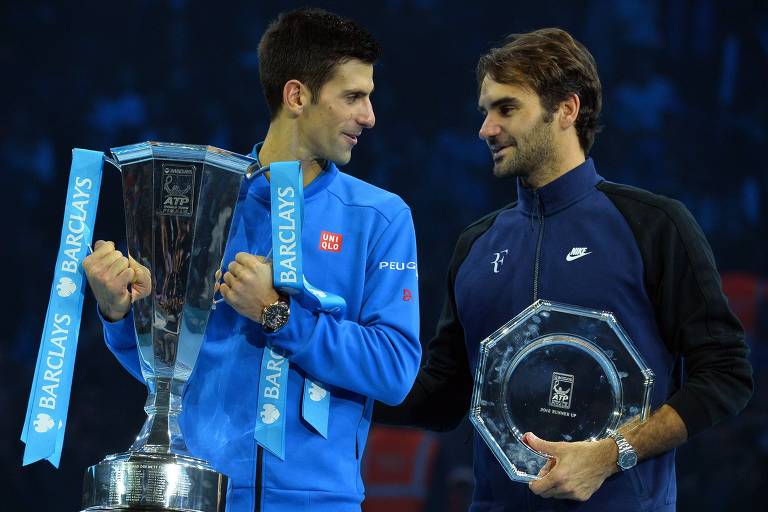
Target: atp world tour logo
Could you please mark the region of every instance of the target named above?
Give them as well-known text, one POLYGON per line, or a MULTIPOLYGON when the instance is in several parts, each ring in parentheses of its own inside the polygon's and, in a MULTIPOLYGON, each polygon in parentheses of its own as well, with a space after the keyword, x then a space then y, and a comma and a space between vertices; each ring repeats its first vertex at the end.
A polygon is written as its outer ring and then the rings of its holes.
POLYGON ((549 403, 550 406, 562 409, 570 409, 571 403, 574 380, 574 376, 569 374, 553 372, 549 403))
POLYGON ((162 215, 185 216, 191 216, 193 212, 194 182, 195 165, 168 165, 164 164, 162 167, 162 184, 160 209, 158 213, 162 215))

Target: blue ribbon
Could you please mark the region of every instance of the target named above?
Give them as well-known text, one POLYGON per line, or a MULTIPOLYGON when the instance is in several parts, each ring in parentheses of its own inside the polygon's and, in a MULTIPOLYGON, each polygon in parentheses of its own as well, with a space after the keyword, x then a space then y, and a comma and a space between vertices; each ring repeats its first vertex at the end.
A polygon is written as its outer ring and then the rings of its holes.
MULTIPOLYGON (((271 163, 269 167, 270 183, 272 232, 273 283, 275 287, 309 310, 327 312, 339 318, 345 310, 347 304, 342 297, 321 290, 311 285, 304 276, 302 260, 302 234, 304 201, 303 192, 303 177, 299 161, 271 163)), ((330 401, 330 394, 321 381, 306 376, 302 401, 302 417, 321 435, 327 439, 330 401)), ((258 433, 265 428, 257 425, 257 441, 273 453, 278 444, 284 447, 284 430, 268 439, 266 434, 258 433), (272 443, 270 448, 266 443, 272 443)), ((266 386, 265 380, 269 374, 264 374, 268 359, 274 357, 266 349, 262 361, 261 386, 266 386)), ((260 413, 268 402, 260 390, 258 408, 260 413)))
POLYGON ((60 242, 52 287, 21 439, 25 444, 23 466, 45 458, 58 469, 62 451, 84 296, 85 275, 81 264, 86 255, 92 240, 102 174, 103 154, 98 152, 74 148, 60 242))
POLYGON ((254 437, 259 444, 282 460, 285 460, 285 434, 286 398, 288 382, 289 364, 287 359, 277 352, 265 346, 261 365, 258 401, 258 412, 259 416, 254 431, 254 437))

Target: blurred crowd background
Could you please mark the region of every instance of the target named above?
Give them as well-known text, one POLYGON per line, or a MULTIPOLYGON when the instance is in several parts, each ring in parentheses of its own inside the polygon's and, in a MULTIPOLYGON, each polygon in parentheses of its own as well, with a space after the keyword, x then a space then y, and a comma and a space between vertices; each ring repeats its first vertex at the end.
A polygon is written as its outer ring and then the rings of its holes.
MULTIPOLYGON (((679 510, 758 510, 768 479, 768 196, 765 154, 768 134, 768 9, 764 1, 663 0, 482 1, 388 0, 311 3, 359 20, 379 39, 385 52, 375 72, 377 126, 362 136, 345 171, 401 195, 412 207, 418 237, 423 343, 430 339, 444 295, 444 276, 456 236, 469 222, 515 199, 513 183, 493 181, 489 151, 476 135, 482 120, 477 110, 474 69, 478 56, 508 34, 548 26, 562 27, 586 44, 596 58, 604 89, 603 129, 592 152, 599 172, 608 179, 641 187, 681 200, 693 213, 712 244, 730 303, 746 327, 757 386, 753 400, 741 415, 693 439, 678 451, 679 510)), ((104 346, 90 293, 85 305, 64 451, 59 471, 43 461, 22 470, 20 434, 52 278, 72 147, 98 150, 148 140, 209 144, 245 154, 263 137, 269 120, 258 80, 257 43, 268 22, 282 10, 303 6, 305 2, 247 1, 127 0, 120 2, 11 1, 0 4, 0 91, 0 206, 3 284, 0 339, 0 485, 3 511, 78 511, 84 469, 108 454, 126 450, 142 424, 146 389, 124 372, 104 346)), ((464 511, 472 491, 470 428, 467 423, 447 435, 374 429, 365 459, 367 510, 464 511)), ((118 174, 106 168, 95 237, 121 240, 125 236, 118 174)))

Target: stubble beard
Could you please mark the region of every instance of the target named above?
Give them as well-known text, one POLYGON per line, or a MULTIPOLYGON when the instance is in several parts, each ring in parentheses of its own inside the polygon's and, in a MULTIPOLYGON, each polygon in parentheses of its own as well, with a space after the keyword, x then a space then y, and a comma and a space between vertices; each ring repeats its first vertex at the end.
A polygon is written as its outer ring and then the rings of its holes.
POLYGON ((513 150, 494 166, 493 172, 495 177, 503 179, 521 178, 528 182, 533 177, 541 175, 554 159, 553 139, 549 127, 552 121, 552 116, 543 115, 541 119, 525 134, 516 141, 512 140, 513 150))

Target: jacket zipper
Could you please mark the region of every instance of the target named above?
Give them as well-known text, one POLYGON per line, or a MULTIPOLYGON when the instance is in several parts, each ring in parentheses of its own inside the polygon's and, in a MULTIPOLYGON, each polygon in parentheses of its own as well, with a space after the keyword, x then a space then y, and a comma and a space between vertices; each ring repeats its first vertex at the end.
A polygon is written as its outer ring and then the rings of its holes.
POLYGON ((541 246, 543 238, 544 228, 544 221, 542 213, 540 196, 536 190, 533 193, 536 206, 536 216, 539 221, 539 231, 536 249, 533 282, 533 302, 538 301, 539 274, 540 272, 540 264, 541 246))
POLYGON ((254 512, 260 512, 261 508, 262 487, 263 471, 262 467, 263 465, 263 448, 257 444, 256 471, 255 487, 255 491, 254 512))

